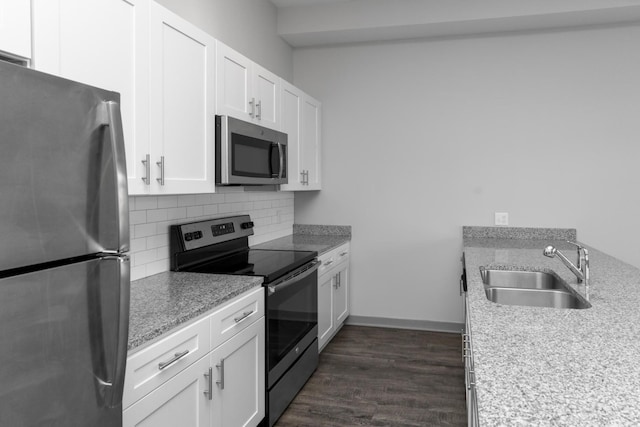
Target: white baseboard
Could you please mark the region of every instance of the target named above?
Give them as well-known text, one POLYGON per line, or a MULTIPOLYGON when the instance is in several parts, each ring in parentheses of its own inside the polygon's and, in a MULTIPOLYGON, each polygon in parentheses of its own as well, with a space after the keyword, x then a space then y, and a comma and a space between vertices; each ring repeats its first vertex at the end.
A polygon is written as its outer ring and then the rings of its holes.
POLYGON ((421 330, 439 332, 460 333, 463 327, 463 323, 418 320, 387 318, 368 316, 363 316, 351 315, 346 319, 345 324, 350 325, 407 329, 421 330))

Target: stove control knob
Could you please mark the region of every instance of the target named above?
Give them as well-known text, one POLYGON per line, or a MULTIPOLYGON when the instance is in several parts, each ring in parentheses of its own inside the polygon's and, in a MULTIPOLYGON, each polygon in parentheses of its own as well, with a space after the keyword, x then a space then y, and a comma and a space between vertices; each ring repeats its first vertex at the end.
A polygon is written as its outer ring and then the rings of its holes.
POLYGON ((247 222, 241 223, 241 229, 250 229, 254 227, 254 222, 251 221, 247 222))

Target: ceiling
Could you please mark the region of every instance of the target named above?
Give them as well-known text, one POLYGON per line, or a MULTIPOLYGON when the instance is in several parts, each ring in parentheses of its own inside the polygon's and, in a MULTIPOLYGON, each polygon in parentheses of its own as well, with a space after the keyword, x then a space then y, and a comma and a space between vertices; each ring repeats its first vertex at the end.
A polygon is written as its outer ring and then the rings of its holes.
POLYGON ((436 38, 470 36, 518 31, 537 31, 603 25, 640 24, 640 0, 446 0, 270 0, 278 8, 278 34, 293 47, 303 47, 424 38, 436 38))
POLYGON ((338 2, 345 2, 351 0, 269 0, 278 7, 299 6, 299 5, 322 4, 338 2))

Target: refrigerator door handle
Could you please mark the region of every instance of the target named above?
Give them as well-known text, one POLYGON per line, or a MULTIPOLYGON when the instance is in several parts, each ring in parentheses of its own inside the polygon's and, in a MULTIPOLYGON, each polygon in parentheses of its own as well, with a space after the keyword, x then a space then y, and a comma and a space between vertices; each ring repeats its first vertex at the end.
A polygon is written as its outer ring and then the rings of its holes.
POLYGON ((113 380, 111 384, 98 380, 106 386, 105 402, 108 407, 115 407, 122 403, 128 346, 128 336, 130 305, 130 258, 127 256, 105 256, 103 260, 117 260, 119 263, 119 294, 120 298, 118 326, 118 335, 114 371, 112 376, 113 380))
POLYGON ((116 102, 112 101, 106 101, 102 103, 106 111, 106 122, 102 123, 109 128, 111 148, 113 155, 114 175, 117 192, 116 199, 118 215, 119 216, 118 223, 119 245, 118 252, 125 252, 129 250, 129 220, 128 197, 128 182, 125 157, 123 128, 120 109, 120 105, 116 102))

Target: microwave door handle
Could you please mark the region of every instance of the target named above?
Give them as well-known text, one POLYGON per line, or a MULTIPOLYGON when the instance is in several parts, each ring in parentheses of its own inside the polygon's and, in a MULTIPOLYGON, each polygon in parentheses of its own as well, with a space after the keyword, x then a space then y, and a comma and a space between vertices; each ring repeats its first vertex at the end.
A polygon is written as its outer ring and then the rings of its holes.
POLYGON ((278 178, 281 180, 284 172, 284 152, 282 144, 278 142, 277 144, 279 153, 279 166, 280 164, 278 178))

